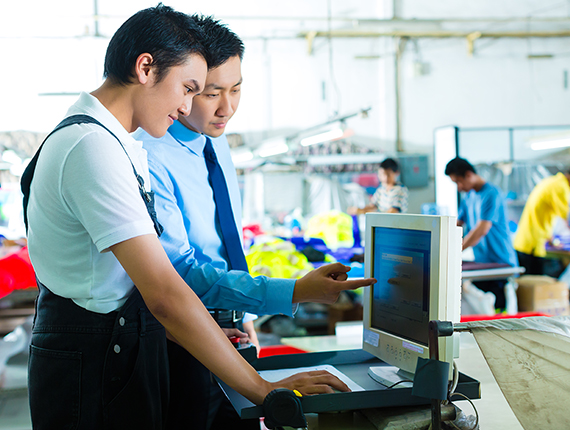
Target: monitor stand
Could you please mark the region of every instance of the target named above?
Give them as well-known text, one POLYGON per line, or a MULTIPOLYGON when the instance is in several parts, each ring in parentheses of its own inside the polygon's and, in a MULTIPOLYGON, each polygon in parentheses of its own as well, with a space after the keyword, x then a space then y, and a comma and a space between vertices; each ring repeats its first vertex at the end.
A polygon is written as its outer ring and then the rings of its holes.
POLYGON ((377 382, 389 388, 391 387, 396 388, 409 388, 413 386, 414 373, 404 371, 394 366, 371 366, 368 370, 368 375, 377 382))

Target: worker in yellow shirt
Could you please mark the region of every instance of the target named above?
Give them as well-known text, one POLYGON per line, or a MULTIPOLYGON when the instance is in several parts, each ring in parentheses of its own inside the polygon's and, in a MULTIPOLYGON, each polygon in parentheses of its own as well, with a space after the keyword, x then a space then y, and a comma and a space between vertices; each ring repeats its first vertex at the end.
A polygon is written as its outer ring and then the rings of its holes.
POLYGON ((542 275, 546 274, 557 277, 559 273, 548 272, 545 246, 547 241, 551 239, 556 218, 560 217, 566 221, 569 213, 570 191, 570 169, 564 173, 560 172, 553 176, 544 179, 535 186, 527 200, 520 218, 514 242, 514 247, 518 254, 519 264, 526 269, 526 274, 542 275))

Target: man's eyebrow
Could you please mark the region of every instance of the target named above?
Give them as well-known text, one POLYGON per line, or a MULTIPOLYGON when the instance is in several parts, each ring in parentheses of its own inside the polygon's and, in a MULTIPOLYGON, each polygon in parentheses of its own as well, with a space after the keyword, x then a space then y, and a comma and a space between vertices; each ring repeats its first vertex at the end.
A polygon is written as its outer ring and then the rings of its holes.
MULTIPOLYGON (((205 89, 216 90, 222 90, 226 88, 216 83, 211 83, 207 85, 206 84, 205 89)), ((232 86, 232 88, 234 88, 242 84, 243 80, 243 78, 240 78, 240 79, 237 83, 232 86)))
POLYGON ((196 93, 200 93, 202 89, 198 81, 194 79, 189 80, 194 87, 195 94, 196 93))

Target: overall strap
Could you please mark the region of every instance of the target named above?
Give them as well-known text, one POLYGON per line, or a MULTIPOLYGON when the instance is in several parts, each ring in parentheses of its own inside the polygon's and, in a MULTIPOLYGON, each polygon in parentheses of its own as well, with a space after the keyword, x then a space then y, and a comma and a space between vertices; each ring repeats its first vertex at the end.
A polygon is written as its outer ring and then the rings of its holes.
POLYGON ((57 131, 72 124, 90 123, 95 124, 103 128, 113 136, 118 141, 128 158, 138 183, 139 191, 151 218, 153 221, 156 232, 160 236, 163 230, 163 228, 158 221, 156 217, 156 213, 154 209, 154 192, 147 192, 144 187, 144 179, 138 174, 134 165, 124 146, 118 137, 110 130, 96 119, 88 115, 82 114, 77 114, 65 118, 48 134, 36 152, 26 168, 21 178, 21 189, 23 193, 23 214, 26 230, 27 232, 28 226, 27 209, 30 195, 31 183, 36 167, 40 152, 48 138, 57 131))

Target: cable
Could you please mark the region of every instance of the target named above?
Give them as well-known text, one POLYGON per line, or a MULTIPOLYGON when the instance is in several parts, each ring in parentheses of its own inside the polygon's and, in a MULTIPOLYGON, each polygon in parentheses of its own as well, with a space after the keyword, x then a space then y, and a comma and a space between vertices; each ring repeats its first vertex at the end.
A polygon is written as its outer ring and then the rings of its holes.
POLYGON ((449 393, 453 393, 455 390, 458 384, 459 374, 457 365, 454 359, 453 361, 453 378, 452 383, 449 390, 449 393))
MULTIPOLYGON (((469 402, 475 411, 476 419, 475 426, 474 424, 473 430, 478 428, 479 421, 479 417, 478 412, 474 404, 471 399, 464 395, 464 394, 456 392, 454 392, 450 394, 450 398, 455 395, 461 396, 469 402)), ((452 425, 459 430, 461 430, 456 425, 451 422, 452 425)))
POLYGON ((402 383, 407 382, 413 383, 413 381, 411 380, 410 380, 405 379, 401 380, 397 382, 392 385, 387 387, 387 389, 390 389, 402 383))
POLYGON ((456 364, 455 360, 453 360, 453 378, 451 382, 449 383, 448 394, 448 399, 443 401, 442 400, 442 404, 446 405, 450 403, 449 398, 456 388, 458 384, 459 375, 458 368, 456 364))
MULTIPOLYGON (((448 395, 451 396, 458 384, 459 375, 458 368, 454 359, 453 364, 453 378, 448 390, 448 395)), ((394 387, 404 382, 408 382, 413 383, 413 380, 404 379, 397 382, 392 385, 387 387, 387 389, 393 388, 394 387)), ((447 404, 447 401, 445 401, 445 404, 447 404)))
MULTIPOLYGON (((449 389, 448 400, 442 402, 442 404, 448 404, 452 401, 450 399, 455 395, 460 396, 467 400, 470 403, 474 410, 476 418, 476 421, 473 430, 478 428, 479 418, 478 412, 472 400, 463 394, 458 392, 454 392, 458 384, 459 374, 457 365, 454 359, 453 364, 453 378, 450 384, 449 389)), ((412 380, 403 379, 387 387, 388 390, 400 384, 405 382, 409 382, 413 383, 412 380)), ((462 430, 452 422, 449 423, 458 430, 462 430)))

